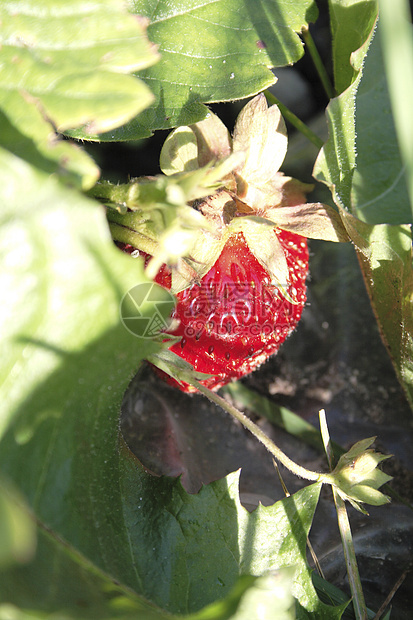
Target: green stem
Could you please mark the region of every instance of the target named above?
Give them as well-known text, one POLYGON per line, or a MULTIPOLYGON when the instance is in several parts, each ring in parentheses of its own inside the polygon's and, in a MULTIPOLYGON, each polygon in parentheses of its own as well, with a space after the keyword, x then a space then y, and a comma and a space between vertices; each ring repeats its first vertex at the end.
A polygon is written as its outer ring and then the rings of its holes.
POLYGON ((355 615, 357 620, 367 620, 367 610, 361 583, 350 525, 347 512, 344 501, 338 494, 336 489, 332 487, 338 522, 347 570, 355 615))
MULTIPOLYGON (((333 495, 336 508, 338 523, 344 554, 352 597, 353 606, 357 620, 366 620, 368 616, 358 568, 357 560, 356 556, 347 512, 344 501, 339 495, 334 485, 332 485, 333 495)), ((320 425, 321 433, 330 469, 332 471, 334 467, 333 453, 324 410, 320 410, 320 425)))
POLYGON ((139 184, 135 182, 127 184, 113 184, 108 181, 102 181, 104 182, 99 182, 86 193, 90 196, 98 199, 101 201, 107 201, 116 204, 123 205, 126 207, 132 208, 137 205, 137 200, 139 193, 139 184))
MULTIPOLYGON (((221 393, 224 392, 230 396, 238 408, 251 410, 258 415, 267 418, 271 423, 276 425, 292 435, 298 438, 319 451, 324 452, 323 444, 319 429, 318 429, 300 416, 285 408, 278 405, 272 400, 265 396, 256 392, 237 381, 237 382, 230 383, 223 387, 221 393)), ((334 448, 339 456, 346 451, 334 443, 334 448)))
POLYGON ((276 104, 279 108, 284 118, 287 120, 299 131, 319 149, 321 149, 324 143, 313 131, 290 110, 285 105, 280 102, 278 98, 274 96, 268 89, 265 93, 267 100, 271 105, 276 104))
MULTIPOLYGON (((257 414, 266 418, 272 423, 318 450, 324 451, 323 441, 320 435, 319 429, 285 407, 278 406, 275 402, 264 396, 248 388, 240 382, 234 382, 228 384, 222 388, 221 393, 228 394, 233 400, 238 408, 247 409, 257 414)), ((393 498, 413 510, 413 504, 404 498, 387 483, 382 487, 384 491, 393 498)), ((337 459, 347 451, 344 448, 335 442, 331 440, 331 446, 337 459)))
POLYGON ((335 93, 324 65, 317 48, 312 37, 308 27, 304 27, 302 31, 302 35, 305 43, 315 66, 325 91, 328 98, 331 99, 335 97, 335 93))
POLYGON ((106 209, 106 215, 113 240, 132 245, 136 249, 144 251, 148 254, 152 255, 158 250, 158 244, 148 227, 146 227, 147 234, 138 231, 144 222, 142 212, 136 211, 122 213, 110 207, 106 209))
POLYGON ((293 461, 273 443, 269 437, 253 422, 250 419, 224 399, 204 386, 196 380, 192 380, 191 383, 212 402, 221 407, 237 420, 255 436, 277 460, 293 473, 299 477, 312 481, 324 482, 331 483, 329 475, 309 470, 297 464, 293 461))
POLYGON ((156 242, 153 241, 149 238, 131 229, 109 221, 109 227, 113 240, 121 242, 130 245, 137 249, 152 255, 155 253, 158 246, 156 242))

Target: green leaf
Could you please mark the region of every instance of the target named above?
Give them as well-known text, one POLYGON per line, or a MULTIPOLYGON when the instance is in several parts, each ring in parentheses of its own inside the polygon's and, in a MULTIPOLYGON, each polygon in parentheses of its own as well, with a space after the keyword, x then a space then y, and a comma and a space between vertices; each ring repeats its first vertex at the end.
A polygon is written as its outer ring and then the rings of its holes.
MULTIPOLYGON (((191 0, 185 4, 163 0, 154 4, 151 0, 131 0, 132 12, 149 17, 148 37, 159 46, 161 62, 140 74, 156 95, 156 103, 137 119, 114 133, 116 139, 134 139, 149 135, 156 129, 192 124, 206 117, 207 110, 203 103, 241 99, 258 93, 276 81, 270 67, 287 65, 297 61, 303 54, 302 42, 297 34, 310 21, 316 21, 317 9, 313 0, 303 0, 293 3, 286 0, 246 0, 241 3, 237 0, 218 0, 212 3, 201 0, 191 0)), ((111 139, 112 134, 106 134, 105 139, 111 139)))
MULTIPOLYGON (((157 57, 152 51, 146 38, 144 25, 126 12, 120 0, 91 1, 86 4, 79 0, 64 5, 56 0, 49 0, 39 12, 38 3, 33 0, 28 0, 16 10, 14 2, 6 0, 1 7, 3 58, 2 85, 3 101, 13 96, 17 105, 21 98, 37 106, 44 116, 51 119, 60 132, 82 125, 89 124, 89 131, 101 132, 115 127, 138 113, 150 102, 151 97, 147 89, 134 78, 125 74, 142 69, 155 62, 157 57)), ((20 118, 19 108, 14 111, 13 118, 20 118)))
MULTIPOLYGON (((167 613, 144 601, 129 590, 116 583, 68 545, 45 531, 40 531, 38 552, 35 559, 30 565, 3 573, 0 583, 0 618, 23 620, 30 618, 44 618, 46 614, 57 612, 60 620, 72 618, 143 620, 178 620, 177 616, 167 613)), ((279 620, 292 620, 296 617, 291 589, 294 569, 285 568, 263 577, 244 576, 239 578, 228 596, 205 608, 201 612, 185 616, 186 620, 250 620, 259 606, 264 619, 279 620)))
POLYGON ((356 246, 371 302, 378 321, 382 337, 387 348, 400 381, 413 410, 413 314, 412 310, 413 296, 412 235, 410 227, 382 225, 370 226, 348 215, 343 215, 348 232, 356 246))
POLYGON ((129 590, 116 583, 107 575, 100 571, 72 547, 49 532, 40 529, 37 553, 32 562, 22 567, 17 567, 1 574, 0 585, 0 618, 9 618, 18 620, 49 617, 49 613, 63 620, 79 618, 119 619, 128 620, 140 619, 145 620, 159 620, 171 617, 139 598, 129 590))
POLYGON ((333 56, 336 72, 336 88, 341 95, 330 102, 327 113, 330 138, 321 153, 317 163, 316 176, 332 187, 335 201, 353 212, 358 218, 371 224, 403 224, 412 222, 412 214, 407 189, 405 173, 400 156, 391 108, 380 45, 380 38, 377 32, 371 43, 374 21, 377 14, 377 2, 373 0, 362 2, 330 0, 330 10, 333 35, 333 56))
MULTIPOLYGON (((56 178, 34 170, 27 163, 0 149, 0 187, 2 204, 0 253, 2 262, 2 289, 7 303, 1 306, 2 356, 0 374, 1 395, 0 414, 0 436, 9 431, 9 450, 2 444, 1 468, 17 481, 24 467, 13 459, 21 450, 26 453, 28 469, 24 475, 23 491, 38 518, 56 519, 62 534, 68 526, 77 542, 87 533, 91 541, 96 541, 95 533, 88 529, 89 519, 94 513, 81 490, 86 482, 85 471, 99 469, 104 461, 110 463, 118 455, 116 443, 96 456, 93 445, 97 425, 103 434, 113 432, 106 441, 116 438, 116 430, 110 427, 118 415, 118 405, 133 371, 144 357, 160 347, 150 340, 130 336, 119 320, 119 306, 122 296, 130 287, 147 281, 143 274, 142 261, 134 261, 117 250, 109 236, 103 209, 74 191, 60 186, 56 178), (18 450, 12 457, 11 446, 18 450), (63 497, 70 505, 68 512, 63 497)), ((95 506, 112 495, 113 476, 109 475, 98 490, 90 488, 95 506)), ((119 536, 114 536, 112 544, 116 547, 119 536)))
MULTIPOLYGON (((103 338, 102 347, 111 350, 115 338, 119 339, 120 355, 124 329, 119 323, 119 303, 122 296, 131 286, 144 281, 141 262, 134 262, 135 270, 129 269, 132 260, 115 249, 109 236, 103 210, 91 201, 81 197, 77 192, 60 187, 56 179, 36 171, 21 160, 0 150, 0 181, 3 209, 1 215, 2 232, 0 250, 4 264, 1 276, 3 293, 8 303, 1 306, 1 335, 4 340, 0 378, 7 395, 0 405, 0 436, 14 407, 24 400, 24 394, 35 386, 54 369, 59 368, 64 360, 71 366, 79 356, 80 365, 82 350, 103 338)), ((139 342, 137 338, 128 345, 135 351, 137 361, 156 348, 150 341, 139 342)), ((121 369, 115 365, 111 370, 114 381, 121 369)), ((80 374, 78 383, 80 392, 86 389, 80 374)), ((53 419, 56 412, 50 409, 47 416, 53 419)), ((100 370, 98 365, 92 372, 98 376, 100 370)), ((33 418, 29 416, 31 426, 36 424, 33 418)))
MULTIPOLYGON (((378 148, 376 143, 374 151, 368 141, 369 137, 362 125, 357 125, 357 138, 361 143, 361 161, 356 173, 356 150, 355 103, 358 86, 363 79, 360 71, 355 80, 341 95, 331 101, 327 109, 327 116, 329 127, 329 138, 318 156, 314 170, 315 177, 329 186, 349 235, 356 247, 367 288, 378 321, 381 334, 391 357, 399 379, 413 409, 413 343, 412 304, 413 294, 412 245, 411 230, 407 227, 382 224, 371 226, 351 216, 350 211, 362 217, 361 208, 356 208, 362 175, 367 174, 367 183, 374 179, 379 185, 382 165, 380 156, 374 161, 378 148), (371 160, 376 168, 368 171, 371 160), (366 149, 371 151, 366 157, 366 149)), ((391 189, 385 196, 386 206, 374 205, 381 210, 377 214, 370 211, 367 218, 380 221, 385 208, 386 220, 401 216, 399 211, 396 217, 392 201, 391 189)), ((357 68, 361 65, 369 40, 357 52, 357 68)), ((371 79, 372 67, 367 63, 367 80, 371 79)), ((380 154, 386 153, 386 145, 381 144, 380 154)), ((375 55, 374 43, 368 53, 375 55)), ((373 183, 367 191, 374 193, 373 183)), ((392 121, 387 120, 389 128, 392 121)), ((383 139, 387 132, 382 132, 383 139)))
POLYGON ((371 224, 406 224, 413 221, 406 181, 405 169, 401 160, 391 109, 381 50, 379 30, 375 36, 368 51, 363 70, 363 75, 356 97, 357 166, 354 172, 351 194, 352 211, 358 218, 371 224))
MULTIPOLYGON (((99 169, 93 160, 78 146, 73 143, 59 139, 55 133, 52 125, 45 121, 41 113, 34 105, 22 100, 20 104, 21 118, 12 123, 6 115, 0 110, 0 123, 2 128, 1 139, 1 145, 15 155, 25 160, 40 170, 50 174, 57 173, 61 180, 82 189, 87 189, 94 185, 99 176, 99 169)), ((10 97, 5 104, 4 108, 13 107, 14 97, 10 97)))
POLYGON ((28 514, 21 497, 16 493, 15 489, 1 479, 0 482, 0 571, 12 564, 19 562, 27 562, 33 555, 36 547, 35 524, 33 520, 28 514))
MULTIPOLYGON (((67 451, 62 455, 63 439, 53 450, 48 467, 37 502, 37 513, 42 512, 48 526, 55 529, 97 565, 118 582, 132 588, 169 610, 182 613, 198 609, 230 592, 240 571, 260 575, 284 565, 296 566, 293 591, 304 608, 318 618, 339 618, 339 612, 320 603, 312 587, 310 572, 304 559, 307 534, 318 499, 320 485, 311 486, 269 508, 260 507, 250 516, 238 501, 238 473, 203 488, 199 495, 192 496, 185 493, 178 481, 155 478, 138 469, 128 453, 122 452, 119 464, 108 458, 108 438, 103 439, 95 423, 96 434, 89 439, 88 445, 93 448, 93 458, 89 459, 88 468, 82 467, 85 463, 72 463, 82 481, 83 492, 79 495, 65 485, 56 498, 57 478, 63 485, 62 471, 52 474, 58 464, 54 457, 67 458, 67 451), (122 503, 116 485, 119 466, 122 473, 122 503), (125 527, 128 533, 127 541, 121 539, 125 527), (295 535, 286 535, 292 528, 295 535), (132 554, 127 562, 125 553, 132 554), (102 447, 107 449, 101 454, 102 447)), ((14 462, 14 471, 28 492, 27 469, 14 462)), ((15 447, 16 457, 23 457, 27 449, 15 447)), ((55 574, 57 586, 62 587, 60 572, 55 574)), ((12 456, 6 439, 6 459, 12 456)), ((118 438, 112 433, 112 444, 116 447, 118 438)), ((82 453, 73 461, 85 461, 82 453)), ((43 435, 49 430, 43 425, 41 431, 43 435)), ((50 433, 44 445, 50 445, 50 433)), ((52 553, 47 562, 48 567, 53 559, 52 553)), ((74 577, 74 589, 80 587, 74 577)), ((32 455, 36 441, 30 446, 32 455)))
POLYGON ((40 9, 36 0, 29 0, 16 6, 15 2, 7 0, 0 6, 2 61, 0 72, 0 110, 7 126, 6 144, 15 153, 48 172, 57 171, 84 188, 92 186, 98 175, 97 168, 75 146, 57 139, 56 133, 87 125, 89 135, 110 130, 133 118, 152 101, 152 95, 144 83, 127 73, 139 70, 155 62, 157 58, 146 37, 145 25, 129 14, 120 0, 91 1, 86 4, 81 0, 63 4, 57 0, 48 0, 40 9))
MULTIPOLYGON (((342 93, 356 78, 360 68, 359 58, 360 54, 360 49, 369 38, 374 27, 378 12, 378 5, 377 0, 329 0, 330 25, 332 36, 332 52, 335 90, 338 94, 342 93)), ((364 49, 361 54, 364 55, 364 49)))
MULTIPOLYGON (((283 566, 295 566, 292 594, 299 600, 301 617, 336 618, 342 611, 322 605, 316 594, 305 558, 306 541, 321 487, 315 484, 268 508, 260 507, 251 515, 240 505, 237 473, 203 488, 198 495, 187 495, 179 481, 151 476, 141 468, 119 438, 119 403, 138 364, 160 348, 150 339, 132 337, 120 322, 119 307, 124 293, 133 286, 145 282, 142 261, 120 253, 110 239, 102 207, 1 149, 0 170, 9 183, 0 182, 4 207, 1 224, 2 290, 7 304, 1 305, 3 345, 0 372, 0 469, 22 493, 49 541, 41 533, 38 553, 33 563, 1 578, 2 599, 18 607, 52 613, 67 609, 68 617, 74 617, 79 600, 85 600, 92 617, 112 617, 115 603, 146 619, 145 598, 174 613, 193 613, 228 596, 227 606, 202 611, 205 617, 229 618, 246 587, 234 595, 239 573, 260 577, 283 566), (47 590, 49 597, 38 596, 47 590)), ((269 596, 268 609, 274 607, 274 598, 269 596)))
POLYGON ((330 189, 335 203, 345 208, 349 208, 351 200, 352 179, 354 172, 356 159, 355 142, 354 101, 360 79, 360 74, 354 83, 338 97, 331 100, 326 110, 329 137, 317 158, 313 173, 314 177, 327 185, 330 189))
POLYGON ((142 587, 150 599, 155 599, 162 607, 183 613, 196 609, 224 595, 232 585, 238 574, 261 575, 283 566, 296 566, 293 593, 308 612, 317 610, 322 618, 324 613, 335 615, 335 609, 323 607, 314 596, 310 575, 299 549, 305 550, 306 531, 317 503, 320 485, 313 485, 270 507, 259 506, 251 515, 240 505, 238 491, 238 473, 231 474, 224 479, 203 487, 198 495, 188 495, 177 482, 140 475, 138 480, 132 463, 125 461, 124 496, 131 498, 131 490, 140 501, 126 501, 124 516, 130 526, 130 534, 135 553, 136 568, 142 579, 142 587), (155 561, 165 578, 156 581, 152 572, 147 569, 155 561), (158 515, 155 522, 152 515, 158 515))
MULTIPOLYGON (((413 32, 411 22, 411 9, 409 3, 402 0, 398 0, 390 7, 380 2, 380 30, 383 50, 384 62, 389 88, 394 120, 396 128, 398 142, 403 163, 406 168, 406 178, 408 191, 410 198, 410 213, 408 221, 413 223, 413 150, 412 146, 413 126, 410 107, 409 103, 413 96, 413 73, 411 67, 413 60, 413 32), (404 62, 399 62, 402 57, 404 62)), ((405 203, 405 212, 409 209, 405 203)))
POLYGON ((380 29, 382 36, 383 53, 385 62, 385 66, 397 135, 403 162, 406 167, 408 188, 411 210, 409 222, 412 222, 413 210, 413 149, 412 145, 413 125, 410 103, 413 97, 413 33, 411 21, 411 7, 407 0, 396 0, 390 8, 389 3, 384 3, 380 0, 380 29))
POLYGON ((329 135, 328 140, 320 152, 314 168, 314 177, 329 186, 336 204, 350 209, 352 180, 356 162, 355 98, 362 74, 361 70, 365 54, 371 41, 374 20, 377 16, 377 3, 373 0, 355 3, 354 0, 330 0, 331 27, 333 34, 333 59, 339 75, 342 81, 336 88, 340 95, 330 101, 326 111, 329 135), (343 65, 350 68, 342 73, 340 69, 343 65), (342 20, 343 27, 339 24, 338 17, 342 20), (361 45, 355 49, 356 41, 361 45))

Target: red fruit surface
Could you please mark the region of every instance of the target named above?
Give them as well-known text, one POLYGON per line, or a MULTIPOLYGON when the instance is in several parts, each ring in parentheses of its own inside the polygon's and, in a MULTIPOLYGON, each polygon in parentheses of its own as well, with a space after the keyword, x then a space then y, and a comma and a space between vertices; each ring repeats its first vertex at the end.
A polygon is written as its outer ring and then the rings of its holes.
MULTIPOLYGON (((308 251, 306 238, 280 229, 273 229, 285 253, 289 274, 288 282, 283 283, 289 297, 294 299, 296 303, 289 302, 279 288, 270 282, 269 274, 249 250, 241 231, 231 235, 214 265, 199 283, 195 283, 177 295, 178 303, 172 318, 177 320, 178 326, 171 334, 181 337, 181 341, 171 347, 172 351, 193 365, 197 371, 215 376, 201 382, 211 389, 217 389, 233 379, 237 379, 251 372, 277 351, 286 338, 295 328, 301 316, 306 299, 306 278, 308 271, 308 251)), ((165 265, 154 279, 168 290, 172 284, 169 270, 165 265)), ((191 386, 178 384, 168 377, 167 381, 187 392, 196 391, 191 386)))

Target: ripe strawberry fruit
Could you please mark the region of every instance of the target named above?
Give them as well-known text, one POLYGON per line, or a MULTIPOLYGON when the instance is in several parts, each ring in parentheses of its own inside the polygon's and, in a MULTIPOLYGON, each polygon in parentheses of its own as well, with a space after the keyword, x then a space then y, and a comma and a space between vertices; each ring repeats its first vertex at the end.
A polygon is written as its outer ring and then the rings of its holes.
MULTIPOLYGON (((287 231, 275 230, 273 234, 277 237, 285 253, 289 274, 285 287, 288 299, 275 284, 271 284, 271 279, 268 273, 251 252, 242 233, 230 235, 218 259, 201 281, 178 293, 177 297, 178 303, 173 316, 179 323, 172 335, 181 336, 181 341, 171 347, 172 351, 192 364, 197 371, 214 376, 201 382, 211 389, 217 389, 233 379, 237 379, 253 371, 271 355, 277 352, 280 346, 298 324, 306 299, 306 278, 308 270, 308 252, 306 238, 287 231)), ((157 282, 166 288, 170 288, 171 278, 168 268, 163 268, 156 278, 157 282)), ((178 386, 184 391, 195 391, 192 387, 187 384, 178 386)), ((176 385, 175 380, 168 380, 176 385)))
MULTIPOLYGON (((277 106, 268 107, 264 96, 260 95, 249 102, 238 116, 232 140, 224 124, 213 114, 194 126, 176 129, 167 139, 161 154, 161 166, 165 174, 187 174, 194 170, 194 160, 200 168, 218 161, 225 173, 220 190, 192 204, 206 225, 197 229, 191 249, 182 260, 175 238, 161 248, 169 247, 171 268, 163 263, 154 280, 176 295, 178 303, 173 316, 175 321, 169 333, 182 339, 171 347, 171 351, 192 364, 196 371, 212 375, 201 383, 212 389, 216 389, 253 371, 277 350, 299 322, 306 299, 306 278, 308 271, 307 237, 336 241, 348 240, 337 212, 326 205, 305 203, 305 194, 312 188, 278 172, 287 148, 286 129, 277 106)), ((153 264, 157 268, 162 261, 155 257, 154 262, 143 252, 149 270, 153 264)), ((180 389, 187 392, 196 390, 187 384, 179 384, 180 389)), ((175 381, 167 377, 168 382, 178 385, 175 381)))

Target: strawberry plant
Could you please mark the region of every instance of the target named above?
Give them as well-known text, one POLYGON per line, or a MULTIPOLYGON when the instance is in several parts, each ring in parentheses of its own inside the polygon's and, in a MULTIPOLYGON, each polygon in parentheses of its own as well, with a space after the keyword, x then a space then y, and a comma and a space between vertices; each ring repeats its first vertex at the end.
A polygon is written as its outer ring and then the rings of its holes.
MULTIPOLYGON (((188 137, 192 141, 198 165, 216 162, 222 152, 239 156, 231 159, 236 167, 223 181, 225 185, 210 197, 197 201, 195 209, 202 214, 205 230, 201 230, 192 243, 190 257, 172 266, 172 272, 164 265, 155 278, 156 282, 177 294, 177 308, 172 316, 178 325, 172 329, 172 334, 181 338, 169 349, 193 365, 198 372, 212 375, 202 383, 214 390, 249 373, 276 351, 298 322, 306 299, 306 279, 308 271, 307 236, 348 240, 334 212, 322 204, 304 205, 307 187, 277 172, 286 150, 286 130, 277 107, 268 108, 263 94, 247 104, 237 119, 232 146, 226 127, 214 115, 190 128, 181 128, 169 136, 161 154, 161 163, 165 172, 185 172, 195 161, 187 157, 188 137)), ((115 216, 114 236, 127 240, 136 218, 115 216)), ((188 384, 174 384, 186 391, 195 390, 188 384)), ((153 238, 154 253, 159 254, 157 240, 153 238)), ((133 245, 126 245, 126 252, 136 251, 133 245)), ((147 241, 143 238, 141 242, 144 249, 147 241)), ((139 231, 141 222, 135 221, 139 231)))
MULTIPOLYGON (((277 403, 275 362, 289 349, 312 348, 302 336, 320 255, 352 251, 359 261, 351 268, 362 275, 379 331, 400 385, 403 411, 413 407, 412 130, 409 103, 413 89, 411 22, 406 1, 344 0, 286 2, 281 0, 160 1, 42 2, 5 0, 0 8, 1 63, 0 124, 2 333, 0 432, 0 618, 171 618, 206 619, 375 617, 368 607, 380 607, 364 593, 349 521, 369 507, 396 522, 402 513, 411 544, 410 507, 401 513, 390 475, 382 470, 392 459, 371 447, 375 439, 355 424, 363 412, 347 411, 347 424, 361 431, 346 451, 331 442, 327 423, 334 414, 329 396, 311 398, 320 415, 321 432, 277 403), (293 493, 260 503, 248 512, 238 487, 242 453, 225 473, 196 476, 206 460, 210 471, 224 458, 240 425, 256 437, 241 444, 258 464, 261 445, 293 475, 293 493), (348 578, 344 593, 315 572, 321 562, 308 558, 309 533, 323 525, 321 487, 331 488, 348 578), (302 122, 272 91, 279 67, 315 67, 321 114, 316 125, 302 122), (281 449, 264 416, 295 435, 293 454, 281 449), (116 178, 114 148, 127 149, 136 163, 131 179, 125 171, 116 178), (312 36, 325 17, 329 39, 321 60, 312 36), (306 442, 326 453, 316 468, 306 460, 306 442), (210 429, 217 414, 210 401, 237 420, 210 429), (130 401, 138 438, 136 451, 128 432, 130 401), (239 103, 231 123, 219 119, 234 101, 239 103), (288 154, 301 139, 306 163, 288 154), (251 388, 267 372, 266 394, 251 388), (161 166, 148 155, 154 147, 161 166), (180 467, 194 444, 188 466, 180 467), (112 167, 104 163, 109 151, 112 167)), ((322 308, 333 305, 343 324, 360 313, 358 296, 348 314, 326 294, 330 282, 323 282, 322 308)), ((385 410, 382 442, 397 414, 385 410)), ((320 364, 321 337, 311 355, 320 364)), ((394 452, 411 436, 398 434, 394 452)), ((376 617, 389 617, 386 600, 376 617)), ((325 392, 341 379, 336 373, 325 392)), ((373 365, 369 347, 362 354, 373 365)), ((362 514, 366 530, 371 518, 362 514)))

